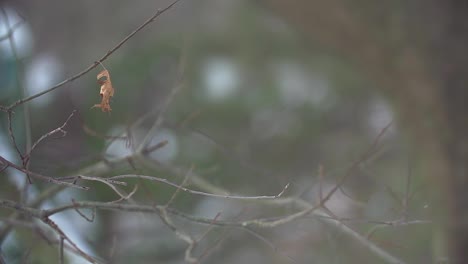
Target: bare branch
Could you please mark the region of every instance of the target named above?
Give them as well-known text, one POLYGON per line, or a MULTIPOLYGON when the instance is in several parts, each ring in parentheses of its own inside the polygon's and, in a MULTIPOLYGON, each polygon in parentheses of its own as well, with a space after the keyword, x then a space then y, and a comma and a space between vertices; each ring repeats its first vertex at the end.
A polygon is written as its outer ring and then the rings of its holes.
POLYGON ((192 252, 196 244, 196 242, 191 236, 186 234, 178 229, 172 222, 170 218, 169 218, 167 214, 166 207, 157 207, 159 212, 159 214, 158 214, 163 222, 175 233, 178 238, 184 241, 188 244, 188 246, 185 252, 185 261, 189 263, 196 263, 197 259, 192 256, 192 252))
POLYGON ((123 182, 120 182, 109 180, 105 178, 94 177, 90 177, 82 175, 78 175, 74 178, 79 179, 80 179, 92 181, 97 181, 103 183, 111 188, 116 194, 120 196, 120 198, 125 199, 126 195, 116 188, 113 184, 118 184, 126 186, 127 184, 123 182))
POLYGON ((25 161, 29 159, 32 152, 37 146, 38 144, 47 138, 59 132, 62 133, 61 137, 65 137, 67 133, 68 132, 64 130, 64 126, 65 127, 76 112, 76 110, 73 110, 72 113, 71 113, 63 124, 63 125, 43 135, 34 143, 29 151, 24 157, 25 161))
POLYGON ((8 200, 0 199, 0 207, 8 208, 13 209, 16 211, 21 212, 31 217, 33 217, 41 219, 42 217, 41 210, 30 207, 25 206, 13 201, 8 200))
POLYGON ((60 237, 59 242, 60 240, 59 247, 59 262, 60 264, 64 264, 65 263, 64 260, 64 238, 62 237, 60 237))
MULTIPOLYGON (((45 217, 41 219, 45 224, 52 228, 55 232, 59 234, 61 240, 65 240, 77 251, 79 255, 91 263, 100 263, 99 261, 83 251, 59 228, 58 225, 48 218, 46 217, 45 217)), ((62 241, 60 245, 62 246, 63 245, 63 241, 62 241)))
POLYGON ((9 39, 13 35, 17 28, 18 28, 26 21, 22 20, 12 25, 9 29, 8 27, 8 31, 5 35, 1 36, 0 37, 0 42, 9 39))
POLYGON ((149 24, 157 19, 161 15, 173 7, 177 3, 182 0, 175 0, 170 4, 166 7, 162 9, 159 9, 141 25, 119 42, 116 46, 111 49, 104 55, 99 59, 82 71, 75 75, 63 81, 48 89, 34 95, 19 100, 15 102, 8 107, 9 110, 13 109, 18 106, 50 92, 59 88, 66 84, 71 82, 81 77, 89 72, 96 67, 110 56, 135 35, 149 24))
POLYGON ((388 252, 378 246, 364 236, 360 234, 348 226, 336 219, 331 218, 326 221, 326 223, 338 228, 337 229, 351 237, 360 244, 365 247, 371 252, 378 256, 383 260, 388 263, 397 264, 404 264, 404 261, 392 255, 388 252))
POLYGON ((194 167, 193 163, 192 165, 188 171, 187 172, 186 176, 185 176, 183 181, 173 194, 166 204, 166 207, 170 205, 175 198, 179 192, 181 187, 185 185, 191 174, 194 168, 194 167))
POLYGON ((289 184, 285 185, 281 192, 276 195, 270 196, 250 196, 230 195, 216 194, 193 190, 171 182, 169 180, 152 176, 144 175, 131 174, 122 175, 113 176, 106 179, 130 179, 134 178, 139 179, 144 179, 152 181, 160 182, 177 188, 183 191, 193 194, 211 197, 230 199, 249 200, 254 200, 275 199, 280 198, 284 194, 285 190, 289 187, 289 184))
MULTIPOLYGON (((223 230, 222 234, 216 240, 214 244, 213 242, 213 246, 209 247, 210 248, 205 249, 205 251, 200 254, 198 258, 198 263, 201 263, 202 260, 207 257, 210 253, 214 251, 216 247, 218 247, 221 243, 228 235, 226 230, 223 230)), ((201 241, 215 226, 216 225, 210 225, 208 229, 206 231, 201 237, 197 239, 197 242, 201 241)), ((212 219, 217 220, 220 215, 220 213, 219 213, 212 219)))
POLYGON ((138 189, 138 185, 137 183, 134 187, 134 189, 127 195, 115 201, 113 201, 113 203, 117 203, 123 201, 131 199, 131 197, 135 194, 138 189))
POLYGON ((0 264, 6 264, 6 263, 5 259, 3 255, 3 251, 1 250, 1 246, 0 249, 0 264))
MULTIPOLYGON (((4 17, 6 27, 9 32, 9 40, 10 48, 14 57, 17 68, 15 76, 18 89, 22 97, 25 97, 27 93, 24 85, 22 76, 20 76, 20 72, 22 68, 22 65, 18 55, 14 34, 10 33, 11 31, 8 15, 4 8, 2 8, 2 13, 4 17)), ((30 111, 29 106, 24 106, 24 119, 25 141, 25 153, 29 152, 31 148, 31 143, 32 139, 31 132, 30 111)), ((22 200, 27 200, 27 193, 28 185, 24 183, 23 189, 21 195, 22 200)), ((29 161, 24 159, 20 152, 19 153, 23 163, 23 168, 27 170, 29 169, 29 161)), ((11 113, 9 110, 9 118, 8 118, 10 130, 11 131, 11 113)), ((27 174, 27 181, 32 184, 31 178, 27 174)), ((14 144, 18 151, 18 147, 15 141, 12 141, 14 144)), ((11 133, 12 140, 15 140, 11 133)))
POLYGON ((15 136, 13 132, 12 123, 12 118, 13 112, 9 110, 7 111, 8 123, 8 132, 12 143, 16 151, 21 159, 23 158, 23 155, 19 148, 17 143, 16 140, 15 136))
POLYGON ((288 255, 281 252, 280 249, 269 240, 268 239, 252 229, 247 227, 243 227, 242 229, 246 231, 255 237, 263 242, 276 252, 283 256, 284 256, 294 263, 298 263, 295 259, 288 255))
MULTIPOLYGON (((91 218, 89 218, 84 214, 77 208, 74 208, 77 213, 83 218, 87 221, 89 222, 93 222, 95 218, 96 208, 94 208, 92 209, 92 213, 91 218)), ((75 203, 75 201, 76 200, 72 199, 72 203, 75 203)))
POLYGON ((39 179, 43 181, 60 185, 64 185, 64 186, 76 188, 84 190, 88 190, 90 188, 88 187, 82 186, 71 183, 65 182, 52 177, 46 176, 30 171, 19 166, 7 160, 1 156, 0 157, 0 162, 4 164, 6 164, 10 167, 15 168, 15 169, 35 178, 39 179))
POLYGON ((168 141, 167 140, 163 140, 155 145, 148 147, 142 150, 142 154, 145 155, 147 155, 155 151, 156 150, 161 148, 167 145, 168 143, 168 141))
POLYGON ((183 86, 183 82, 185 69, 186 65, 187 49, 187 41, 186 41, 182 50, 180 57, 178 73, 177 80, 174 86, 167 97, 165 99, 162 105, 152 126, 146 134, 139 146, 136 148, 136 152, 142 152, 147 146, 154 135, 155 131, 160 127, 164 119, 164 115, 172 101, 174 100, 175 96, 183 86))
POLYGON ((116 140, 118 139, 123 140, 127 140, 129 139, 125 136, 109 136, 101 134, 92 129, 88 126, 82 121, 82 128, 85 133, 91 136, 96 137, 103 139, 107 139, 116 140))

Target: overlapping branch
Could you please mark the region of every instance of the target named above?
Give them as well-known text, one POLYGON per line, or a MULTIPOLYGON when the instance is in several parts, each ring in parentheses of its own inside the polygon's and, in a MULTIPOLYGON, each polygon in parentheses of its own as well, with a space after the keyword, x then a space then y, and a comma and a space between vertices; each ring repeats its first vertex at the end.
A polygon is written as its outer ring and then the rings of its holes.
MULTIPOLYGON (((216 226, 242 229, 261 240, 275 250, 279 251, 276 246, 257 232, 255 228, 272 228, 291 223, 307 216, 316 217, 336 229, 348 235, 378 257, 389 263, 404 263, 403 261, 378 246, 369 239, 371 235, 364 236, 351 228, 347 223, 347 219, 341 219, 325 206, 334 194, 342 188, 344 182, 358 166, 366 161, 375 153, 381 138, 391 124, 385 127, 365 153, 356 161, 327 193, 323 194, 320 187, 320 200, 314 204, 297 197, 283 197, 290 184, 285 185, 278 194, 253 196, 237 195, 206 181, 203 177, 194 172, 193 166, 189 169, 167 164, 162 164, 148 158, 149 154, 165 146, 168 141, 164 141, 152 146, 148 145, 154 133, 163 124, 165 112, 182 85, 182 77, 186 63, 180 63, 179 79, 160 109, 149 131, 134 153, 124 158, 111 161, 101 161, 80 171, 74 175, 57 178, 43 175, 29 170, 26 165, 22 167, 0 156, 1 170, 12 168, 43 181, 55 184, 44 191, 31 203, 23 203, 0 199, 0 207, 12 209, 15 213, 9 218, 4 220, 7 225, 0 233, 0 240, 10 231, 9 227, 16 225, 31 223, 22 220, 23 216, 38 219, 51 228, 58 235, 59 261, 64 263, 64 249, 70 250, 92 263, 100 263, 101 261, 82 251, 49 217, 70 210, 74 210, 87 221, 93 222, 96 210, 106 210, 157 214, 165 225, 172 230, 177 237, 188 244, 185 253, 185 260, 190 263, 195 263, 199 260, 193 254, 193 250, 198 242, 206 236, 202 235, 200 239, 195 239, 172 222, 172 217, 179 217, 194 223, 210 226, 207 232, 216 226), (297 212, 273 218, 256 218, 248 220, 218 220, 219 213, 214 219, 195 216, 181 211, 171 206, 172 202, 180 191, 195 195, 219 199, 229 199, 255 202, 279 207, 290 205, 300 209, 297 212), (39 205, 66 187, 71 187, 86 190, 91 188, 77 184, 81 181, 95 181, 103 183, 120 198, 110 202, 72 200, 67 204, 48 209, 37 209, 39 205), (129 194, 120 187, 129 185, 126 181, 134 179, 163 183, 176 189, 166 205, 147 205, 133 202, 132 198, 139 188, 136 184, 129 194), (148 166, 164 170, 184 178, 180 185, 166 179, 150 175, 134 174, 125 174, 104 178, 99 176, 112 170, 115 166, 125 166, 126 164, 148 166), (90 209, 94 212, 91 218, 84 215, 79 209, 90 209), (187 187, 192 184, 197 190, 187 187)), ((158 10, 144 22, 94 63, 78 73, 42 92, 20 99, 7 107, 0 106, 1 110, 7 112, 10 138, 17 152, 24 164, 28 164, 32 152, 44 140, 58 133, 66 135, 65 127, 76 112, 74 110, 61 126, 43 135, 23 154, 18 147, 12 127, 12 115, 15 108, 63 86, 85 75, 105 60, 139 32, 181 0, 176 0, 166 7, 158 10)), ((406 216, 398 221, 384 221, 378 224, 384 226, 417 224, 428 223, 422 220, 409 220, 406 216)), ((408 178, 407 189, 403 202, 406 211, 409 200, 409 180, 408 178)), ((8 32, 7 37, 11 38, 15 25, 8 32)), ((186 55, 182 55, 182 62, 186 55)))

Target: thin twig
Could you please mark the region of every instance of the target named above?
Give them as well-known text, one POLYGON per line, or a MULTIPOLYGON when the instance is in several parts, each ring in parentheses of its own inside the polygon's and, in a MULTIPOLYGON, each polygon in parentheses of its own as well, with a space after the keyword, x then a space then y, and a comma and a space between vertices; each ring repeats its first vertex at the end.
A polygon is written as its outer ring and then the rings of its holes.
POLYGON ((30 217, 41 218, 42 218, 41 210, 26 206, 23 205, 17 202, 3 199, 0 199, 0 207, 14 209, 14 210, 22 213, 25 214, 30 217))
MULTIPOLYGON (((198 257, 198 263, 201 263, 203 259, 209 256, 222 242, 223 241, 228 237, 228 233, 227 229, 224 229, 222 233, 216 240, 213 244, 214 245, 204 250, 198 257)), ((215 225, 210 225, 208 229, 206 231, 197 241, 201 241, 210 231, 214 229, 215 225)), ((220 213, 219 213, 212 219, 217 220, 220 213)))
MULTIPOLYGON (((26 89, 23 84, 22 79, 20 75, 21 63, 18 54, 14 34, 12 34, 12 28, 10 27, 10 23, 7 12, 4 8, 0 8, 4 17, 4 21, 8 32, 8 36, 10 48, 14 58, 15 58, 16 68, 16 79, 17 85, 22 97, 26 97, 26 89)), ((31 133, 30 116, 29 107, 25 107, 24 110, 25 134, 26 132, 26 152, 28 152, 31 146, 31 133)))
POLYGON ((408 209, 409 209, 410 196, 411 188, 412 167, 411 161, 410 159, 408 162, 408 170, 406 180, 405 196, 404 197, 402 207, 403 205, 403 216, 402 216, 404 220, 407 220, 409 215, 408 209))
POLYGON ((116 139, 123 140, 128 140, 127 136, 112 136, 104 135, 94 130, 88 126, 81 120, 80 120, 82 124, 82 128, 85 133, 91 136, 103 139, 118 140, 116 139))
POLYGON ((165 207, 158 207, 159 214, 158 212, 158 214, 163 222, 175 233, 178 238, 186 242, 188 245, 185 252, 185 261, 189 263, 195 263, 198 261, 192 256, 192 252, 196 244, 196 242, 190 235, 186 234, 178 229, 172 222, 168 215, 165 207))
MULTIPOLYGON (((27 94, 26 88, 23 83, 22 76, 20 76, 20 72, 22 69, 22 64, 18 55, 14 34, 9 34, 9 42, 12 53, 15 59, 16 67, 15 73, 17 86, 19 91, 20 91, 21 97, 25 97, 27 94)), ((31 148, 32 140, 31 132, 30 111, 29 106, 25 105, 23 112, 24 112, 24 118, 25 140, 25 153, 29 152, 31 148)), ((11 31, 9 19, 6 10, 2 7, 2 13, 4 17, 6 27, 9 32, 11 31)), ((28 189, 29 187, 25 182, 21 195, 21 200, 23 201, 27 200, 28 189)), ((24 169, 29 170, 29 159, 24 159, 24 157, 20 155, 22 159, 24 169)), ((27 174, 27 182, 32 183, 31 178, 27 174)), ((9 122, 12 122, 11 118, 9 118, 9 122)), ((16 144, 16 142, 13 143, 16 144)))
POLYGON ((64 238, 62 237, 60 237, 59 242, 59 262, 60 264, 64 264, 65 263, 64 260, 64 238))
POLYGON ((188 41, 186 40, 182 49, 179 61, 178 69, 177 80, 174 86, 168 95, 163 102, 161 107, 152 126, 148 131, 140 144, 136 149, 136 152, 141 152, 145 149, 150 142, 154 135, 161 125, 164 119, 164 116, 171 103, 174 99, 176 95, 181 89, 183 86, 184 75, 187 62, 186 63, 187 57, 188 41))
POLYGON ((294 263, 298 263, 295 259, 288 255, 280 251, 278 247, 272 242, 265 237, 259 233, 250 228, 245 227, 241 228, 246 231, 255 237, 263 242, 276 252, 281 255, 287 258, 294 263))
POLYGON ((326 223, 330 224, 336 227, 340 227, 337 229, 348 235, 372 252, 388 263, 395 264, 404 264, 404 261, 392 255, 367 239, 367 237, 363 236, 348 226, 339 221, 335 219, 329 219, 326 223))
POLYGON ((12 125, 12 118, 13 112, 9 110, 7 111, 8 127, 8 132, 12 143, 15 149, 18 154, 18 155, 22 160, 23 156, 23 155, 19 148, 17 143, 16 140, 13 130, 12 125))
MULTIPOLYGON (((200 237, 196 239, 197 243, 204 239, 208 234, 208 233, 212 231, 215 226, 213 225, 211 225, 200 237)), ((218 220, 221 215, 221 214, 222 213, 218 212, 213 219, 213 221, 214 221, 218 220)))
POLYGON ((6 170, 9 166, 8 164, 1 164, 4 166, 0 169, 0 173, 1 173, 6 170))
POLYGON ((22 20, 13 25, 9 28, 7 33, 2 36, 0 36, 0 42, 8 39, 13 35, 17 28, 18 28, 26 21, 22 20))
POLYGON ((163 140, 155 145, 151 146, 148 147, 143 149, 142 152, 143 155, 147 155, 155 151, 156 150, 161 148, 167 145, 168 143, 168 141, 167 140, 163 140))
POLYGON ((126 186, 127 184, 123 182, 120 182, 109 180, 105 178, 95 177, 91 177, 82 175, 78 175, 77 174, 76 179, 79 179, 91 181, 97 181, 103 183, 111 188, 114 192, 120 196, 120 198, 125 199, 127 195, 123 193, 114 186, 114 184, 118 184, 126 186))
POLYGON ((106 179, 130 179, 134 178, 139 179, 144 179, 152 181, 160 182, 174 187, 186 192, 193 194, 211 197, 230 199, 249 200, 256 200, 275 199, 279 198, 283 195, 285 191, 289 186, 289 184, 285 185, 283 189, 277 195, 269 196, 252 196, 232 195, 216 194, 193 190, 182 186, 172 182, 166 179, 153 176, 143 175, 132 174, 128 174, 124 175, 113 176, 106 179))
POLYGON ((193 163, 192 165, 188 171, 187 172, 186 177, 185 175, 184 179, 180 185, 180 187, 177 187, 177 188, 171 197, 166 204, 166 207, 168 207, 172 202, 175 198, 179 192, 181 187, 185 185, 191 174, 194 168, 194 167, 193 163))
POLYGON ((4 164, 8 164, 8 166, 13 168, 24 173, 28 175, 46 182, 62 185, 69 187, 72 187, 84 190, 89 190, 89 187, 82 186, 70 183, 64 181, 58 180, 55 178, 47 176, 42 175, 25 169, 7 160, 1 156, 0 157, 0 162, 4 164))
MULTIPOLYGON (((75 208, 75 211, 83 218, 87 221, 90 222, 94 222, 96 212, 96 208, 92 208, 92 211, 91 218, 89 218, 77 208, 75 208)), ((75 201, 76 200, 72 199, 72 203, 75 203, 75 201)))
POLYGON ((9 110, 13 109, 18 106, 50 92, 59 88, 66 84, 71 82, 81 77, 89 72, 93 69, 98 65, 104 61, 135 35, 149 24, 157 19, 161 15, 173 7, 177 3, 182 0, 175 0, 170 4, 166 7, 162 9, 157 9, 157 11, 142 24, 133 31, 123 39, 114 47, 108 51, 99 59, 87 67, 87 68, 73 76, 59 83, 48 89, 34 95, 19 100, 15 102, 8 107, 9 110))
POLYGON ((24 154, 24 159, 27 160, 29 159, 32 152, 37 146, 38 144, 47 138, 58 132, 62 133, 62 136, 60 137, 65 137, 67 133, 68 132, 64 130, 64 126, 65 127, 76 112, 76 110, 73 110, 72 113, 71 113, 63 124, 63 125, 43 135, 35 142, 34 143, 29 151, 25 156, 24 154))
POLYGON ((5 259, 3 255, 3 251, 1 250, 1 246, 0 249, 0 264, 6 264, 6 263, 5 259))
POLYGON ((123 201, 128 200, 137 192, 138 188, 138 184, 137 183, 134 187, 134 188, 129 194, 125 196, 120 198, 120 199, 113 201, 113 203, 117 203, 123 201))
POLYGON ((334 217, 323 215, 318 215, 317 218, 329 219, 340 220, 338 221, 349 223, 361 223, 379 225, 391 227, 402 226, 412 225, 423 224, 431 224, 434 223, 430 220, 409 220, 405 221, 400 218, 396 220, 388 221, 378 220, 374 220, 355 218, 338 218, 338 219, 334 217))
MULTIPOLYGON (((42 215, 49 216, 60 212, 78 207, 81 208, 90 208, 95 207, 101 209, 107 210, 132 211, 136 212, 157 213, 163 209, 164 211, 169 213, 197 223, 212 225, 236 227, 243 228, 251 226, 255 226, 264 228, 267 227, 272 227, 264 220, 259 219, 239 222, 235 221, 226 221, 207 219, 195 216, 189 215, 172 208, 167 208, 163 206, 150 206, 126 204, 114 204, 95 202, 75 202, 77 203, 62 206, 52 209, 41 211, 42 215)), ((387 252, 380 248, 369 240, 338 220, 334 217, 323 219, 329 224, 336 227, 343 232, 349 235, 358 241, 367 248, 389 263, 404 263, 403 261, 391 255, 387 252)), ((316 215, 328 216, 322 211, 316 211, 316 215)), ((278 225, 283 223, 277 222, 278 225)))
MULTIPOLYGON (((270 219, 255 219, 242 222, 222 221, 213 221, 213 219, 206 219, 189 215, 172 208, 165 208, 167 212, 191 221, 202 224, 221 226, 231 226, 235 227, 246 226, 269 227, 275 226, 280 224, 287 223, 296 219, 295 217, 289 218, 285 217, 279 218, 281 221, 274 222, 270 219)), ((58 207, 44 212, 45 215, 51 215, 66 210, 74 208, 92 208, 96 207, 100 209, 139 212, 158 213, 154 206, 149 206, 129 204, 116 204, 93 202, 78 202, 75 204, 58 207)), ((391 261, 397 258, 395 258, 384 251, 368 240, 363 236, 351 230, 334 217, 330 217, 329 222, 336 228, 346 233, 354 238, 358 237, 358 241, 375 254, 381 257, 390 263, 399 263, 391 261)), ((304 209, 316 216, 327 216, 320 210, 316 210, 321 208, 327 196, 332 194, 332 192, 322 198, 320 203, 316 208, 308 203, 298 198, 284 198, 261 200, 261 202, 274 205, 295 204, 299 207, 304 209)), ((208 184, 198 175, 193 173, 190 180, 198 187, 206 191, 214 193, 226 193, 226 191, 218 187, 208 184)), ((89 174, 92 170, 99 174, 107 172, 111 167, 100 162, 84 170, 89 174)), ((187 170, 177 169, 173 167, 163 167, 179 175, 185 175, 187 170)), ((355 168, 356 165, 365 160, 367 155, 366 155, 352 165, 350 169, 355 168)), ((300 211, 305 215, 305 211, 300 211)), ((372 151, 367 152, 372 153, 372 151)))
POLYGON ((65 240, 77 251, 79 255, 91 263, 100 263, 98 260, 81 250, 64 232, 59 228, 57 224, 48 218, 46 217, 45 217, 40 220, 50 227, 59 235, 61 240, 65 240))

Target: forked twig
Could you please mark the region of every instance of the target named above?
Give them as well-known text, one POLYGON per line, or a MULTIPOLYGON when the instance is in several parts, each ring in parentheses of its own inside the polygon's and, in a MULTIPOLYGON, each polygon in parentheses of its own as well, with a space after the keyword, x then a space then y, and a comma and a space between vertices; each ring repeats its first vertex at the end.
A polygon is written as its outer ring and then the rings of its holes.
POLYGON ((64 130, 64 126, 65 127, 76 112, 76 110, 73 110, 64 123, 59 127, 43 135, 35 142, 34 143, 28 153, 24 155, 24 160, 29 160, 30 156, 32 152, 37 146, 40 143, 47 138, 57 133, 62 133, 61 137, 65 137, 67 133, 68 132, 64 130))

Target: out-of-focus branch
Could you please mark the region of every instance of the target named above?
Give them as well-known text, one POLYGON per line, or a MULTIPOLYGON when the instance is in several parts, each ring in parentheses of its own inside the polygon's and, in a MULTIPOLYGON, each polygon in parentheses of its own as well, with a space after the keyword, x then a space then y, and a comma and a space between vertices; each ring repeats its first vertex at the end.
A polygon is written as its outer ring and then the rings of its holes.
MULTIPOLYGON (((5 24, 9 33, 9 42, 11 51, 15 60, 17 70, 15 72, 17 87, 22 97, 25 97, 27 94, 26 88, 23 84, 23 79, 20 75, 22 71, 22 64, 18 55, 17 49, 15 41, 15 37, 10 26, 10 22, 8 16, 8 14, 4 8, 2 8, 2 13, 4 17, 5 24)), ((30 111, 29 106, 25 106, 23 111, 24 115, 25 142, 25 153, 30 153, 32 141, 31 128, 30 111)), ((24 183, 23 189, 21 195, 21 200, 27 200, 27 195, 28 185, 24 183)), ((29 160, 22 157, 23 168, 27 170, 29 169, 29 160)), ((30 184, 32 182, 28 174, 27 176, 27 180, 30 184)), ((11 122, 11 115, 9 111, 9 122, 11 122)), ((14 140, 15 148, 19 149, 14 140)), ((10 130, 11 132, 11 124, 9 124, 10 130)))
POLYGON ((196 240, 195 240, 189 235, 185 233, 178 229, 168 216, 167 211, 165 206, 159 206, 161 207, 157 207, 159 212, 158 214, 165 225, 169 227, 176 235, 178 238, 186 242, 188 245, 185 252, 185 261, 189 263, 196 263, 197 259, 192 256, 192 252, 195 247, 196 243, 196 240))
POLYGON ((91 263, 100 263, 99 261, 87 254, 78 247, 52 220, 51 221, 48 217, 45 210, 41 210, 26 206, 24 206, 19 203, 13 201, 0 199, 0 207, 8 208, 13 209, 29 216, 40 220, 54 230, 60 237, 60 239, 66 240, 75 250, 78 254, 87 260, 91 263))
POLYGON ((18 155, 21 159, 23 159, 23 155, 18 146, 15 135, 13 131, 12 124, 12 118, 13 112, 8 110, 7 112, 8 126, 8 131, 10 138, 11 141, 18 155))
MULTIPOLYGON (((37 214, 46 217, 68 210, 78 208, 95 208, 103 210, 109 210, 133 212, 156 213, 160 213, 160 210, 164 210, 168 213, 178 216, 190 221, 202 224, 230 227, 236 227, 240 228, 251 227, 269 228, 284 224, 296 219, 286 217, 279 220, 261 219, 242 221, 227 221, 208 219, 187 214, 173 208, 169 208, 164 206, 137 205, 133 204, 122 204, 98 202, 86 201, 82 201, 47 210, 43 210, 37 214)), ((369 250, 381 258, 387 263, 405 263, 401 260, 382 249, 372 242, 337 219, 333 218, 329 218, 324 220, 326 223, 336 228, 354 239, 369 250)), ((304 200, 298 199, 295 199, 296 203, 300 204, 308 210, 314 211, 314 215, 323 216, 327 216, 324 210, 313 210, 316 208, 304 200)), ((32 210, 37 212, 37 209, 32 210)))
POLYGON ((161 106, 153 124, 146 134, 139 146, 136 148, 136 152, 142 152, 149 147, 147 146, 153 137, 155 132, 159 129, 162 124, 164 120, 164 116, 167 110, 174 99, 176 95, 181 89, 183 86, 183 82, 185 75, 184 75, 186 68, 187 60, 188 40, 185 40, 184 45, 182 49, 180 58, 179 59, 177 75, 177 79, 175 83, 168 96, 166 97, 161 106))
POLYGON ((24 22, 24 20, 22 20, 12 25, 11 26, 8 30, 8 31, 5 35, 1 36, 0 37, 0 42, 9 39, 14 34, 15 30, 21 26, 24 22))
MULTIPOLYGON (((272 196, 267 199, 254 197, 254 199, 261 203, 279 206, 291 204, 302 210, 296 213, 274 219, 255 219, 244 221, 221 221, 202 218, 186 214, 175 209, 164 206, 160 208, 165 210, 169 213, 197 223, 215 226, 242 227, 241 228, 249 227, 270 228, 289 223, 305 216, 312 214, 320 217, 324 222, 350 236, 354 238, 361 244, 375 254, 390 263, 404 263, 384 250, 383 250, 368 239, 341 222, 336 216, 327 214, 324 205, 338 189, 354 168, 370 157, 374 149, 378 147, 378 142, 388 127, 387 125, 367 151, 363 154, 359 160, 352 164, 348 171, 328 193, 324 194, 318 204, 313 205, 299 198, 282 198, 280 197, 284 190, 277 196, 272 196)), ((207 194, 214 197, 225 198, 239 197, 241 199, 246 197, 229 195, 227 191, 208 182, 192 171, 190 178, 190 182, 202 190, 203 192, 194 191, 173 183, 170 183, 166 180, 151 176, 139 175, 121 175, 104 179, 112 181, 119 179, 132 178, 140 178, 148 180, 153 180, 165 183, 184 191, 195 194, 207 194)), ((124 204, 93 202, 74 202, 71 204, 41 212, 48 216, 70 209, 83 208, 94 208, 106 210, 112 210, 153 213, 157 212, 159 207, 134 204, 124 204)), ((90 175, 94 173, 99 174, 105 173, 113 169, 113 164, 120 165, 129 159, 168 171, 183 178, 187 170, 168 165, 164 165, 148 159, 146 156, 139 153, 134 153, 133 155, 111 162, 100 162, 92 166, 85 168, 83 172, 90 175)))
POLYGON ((61 242, 60 245, 60 250, 63 250, 63 240, 68 242, 76 251, 79 255, 91 263, 95 264, 102 263, 96 259, 83 251, 59 228, 53 221, 46 217, 43 217, 41 220, 47 225, 55 231, 60 237, 61 242))

